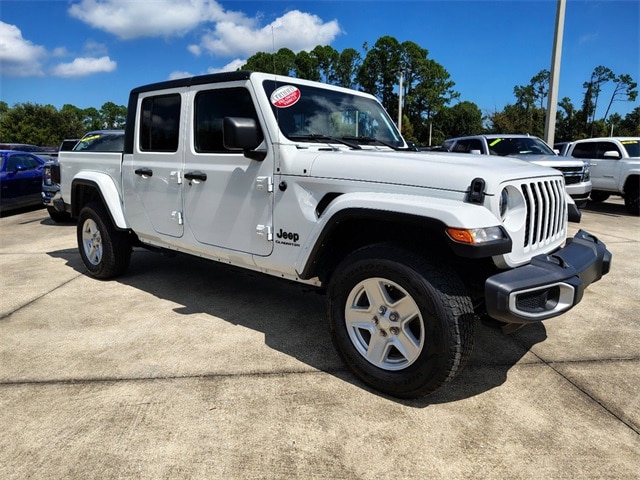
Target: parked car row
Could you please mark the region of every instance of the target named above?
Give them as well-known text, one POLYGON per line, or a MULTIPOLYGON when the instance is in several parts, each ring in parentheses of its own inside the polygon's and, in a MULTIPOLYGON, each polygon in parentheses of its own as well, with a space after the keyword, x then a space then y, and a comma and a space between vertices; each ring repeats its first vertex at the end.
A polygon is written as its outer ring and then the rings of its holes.
POLYGON ((1 149, 0 154, 1 169, 0 174, 0 213, 20 208, 41 204, 42 171, 46 160, 33 153, 10 149, 1 149))
POLYGON ((443 149, 449 152, 466 153, 472 153, 491 156, 509 157, 560 170, 565 178, 566 189, 578 208, 586 206, 592 187, 588 162, 581 160, 558 156, 542 139, 534 136, 518 134, 485 134, 448 139, 442 144, 443 149))
POLYGON ((564 156, 580 159, 590 164, 592 187, 590 197, 592 201, 599 202, 607 200, 610 195, 618 195, 624 198, 626 208, 632 215, 640 215, 640 137, 605 137, 579 140, 557 146, 563 148, 564 156))

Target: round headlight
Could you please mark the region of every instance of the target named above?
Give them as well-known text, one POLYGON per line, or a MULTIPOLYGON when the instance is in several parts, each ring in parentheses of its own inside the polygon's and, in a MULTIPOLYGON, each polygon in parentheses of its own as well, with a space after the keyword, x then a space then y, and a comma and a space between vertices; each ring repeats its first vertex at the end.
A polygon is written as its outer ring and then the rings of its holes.
POLYGON ((504 188, 501 193, 499 203, 499 210, 501 219, 504 220, 506 212, 507 212, 509 201, 509 193, 507 188, 504 188))

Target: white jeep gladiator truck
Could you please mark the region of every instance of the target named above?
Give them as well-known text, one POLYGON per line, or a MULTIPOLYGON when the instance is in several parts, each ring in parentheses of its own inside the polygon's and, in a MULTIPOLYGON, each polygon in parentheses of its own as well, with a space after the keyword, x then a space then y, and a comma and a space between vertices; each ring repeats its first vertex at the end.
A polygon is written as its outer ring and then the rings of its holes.
POLYGON ((606 137, 573 141, 565 152, 567 156, 585 160, 590 162, 592 183, 591 200, 598 202, 604 201, 611 195, 621 195, 624 199, 627 210, 634 215, 640 215, 640 137, 606 137))
POLYGON ((612 256, 601 241, 583 230, 567 239, 567 204, 563 177, 558 171, 522 162, 493 162, 484 166, 473 159, 411 151, 378 101, 369 94, 304 80, 241 71, 162 82, 133 89, 130 94, 123 153, 62 152, 59 159, 62 199, 77 222, 77 239, 82 259, 91 276, 104 279, 125 273, 134 246, 186 253, 316 287, 326 294, 329 329, 336 348, 348 367, 365 383, 394 396, 409 398, 430 393, 454 377, 463 367, 472 350, 475 318, 485 314, 507 326, 537 322, 565 313, 582 299, 585 288, 608 272, 612 256))

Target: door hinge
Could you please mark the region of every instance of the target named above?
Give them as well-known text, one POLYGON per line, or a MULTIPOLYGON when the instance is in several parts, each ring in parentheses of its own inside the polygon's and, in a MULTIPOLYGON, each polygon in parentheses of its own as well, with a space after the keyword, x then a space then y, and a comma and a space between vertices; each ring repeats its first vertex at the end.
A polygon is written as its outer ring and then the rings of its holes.
POLYGON ((177 221, 178 225, 183 225, 183 217, 182 212, 178 211, 173 211, 171 214, 172 219, 177 221))
POLYGON ((273 192, 273 181, 271 177, 266 176, 264 177, 257 177, 256 180, 256 187, 258 191, 273 192))
POLYGON ((261 225, 257 225, 256 230, 257 235, 264 238, 268 241, 273 241, 273 235, 272 228, 271 226, 261 225))

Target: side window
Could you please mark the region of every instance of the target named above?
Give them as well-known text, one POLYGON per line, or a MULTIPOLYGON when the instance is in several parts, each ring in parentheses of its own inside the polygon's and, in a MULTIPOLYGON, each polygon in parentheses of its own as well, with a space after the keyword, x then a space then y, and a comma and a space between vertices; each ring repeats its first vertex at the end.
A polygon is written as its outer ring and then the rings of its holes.
POLYGON ((194 112, 195 118, 194 146, 196 151, 200 153, 243 153, 236 150, 227 150, 223 143, 223 118, 232 117, 253 118, 259 126, 255 108, 249 91, 241 87, 233 88, 212 90, 199 92, 196 96, 194 112))
POLYGON ((460 153, 467 153, 469 150, 469 141, 465 140, 460 140, 455 146, 453 150, 453 152, 460 153))
POLYGON ((173 152, 178 150, 180 120, 181 98, 179 94, 173 94, 169 95, 149 97, 142 100, 142 115, 140 137, 140 149, 144 151, 173 152))
POLYGON ((27 169, 32 169, 37 168, 40 164, 37 160, 27 155, 21 155, 12 155, 9 159, 7 169, 9 171, 15 171, 18 166, 21 166, 27 169))
POLYGON ((598 142, 597 156, 596 158, 600 159, 604 159, 615 160, 615 158, 607 157, 604 156, 605 152, 614 151, 618 152, 619 156, 618 158, 622 157, 621 153, 617 145, 611 142, 605 142, 598 142))
POLYGON ((571 155, 577 158, 596 158, 597 144, 596 142, 586 142, 582 143, 577 143, 571 155))

